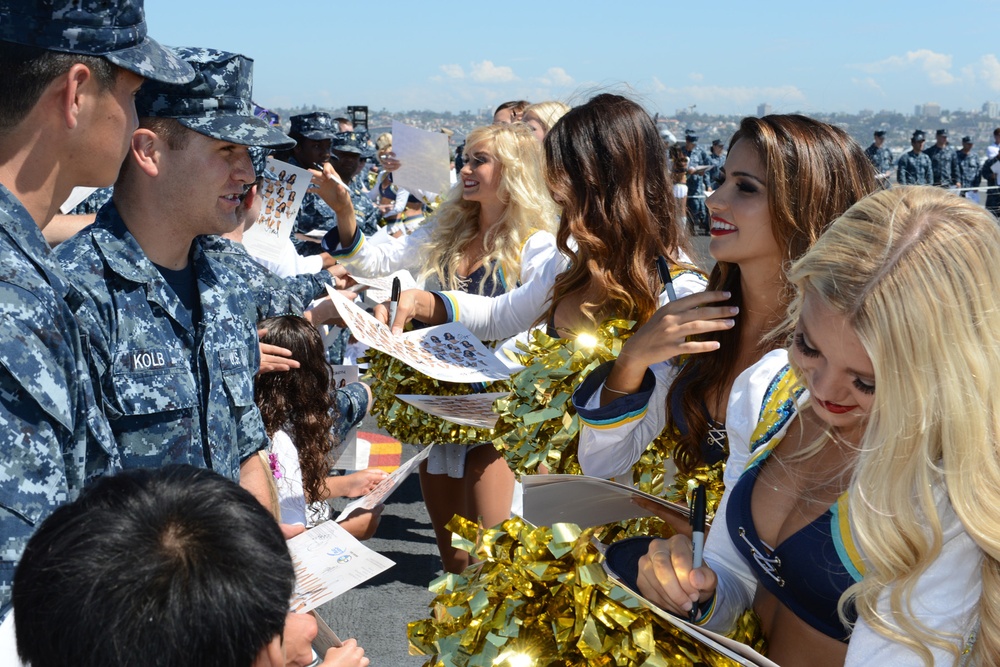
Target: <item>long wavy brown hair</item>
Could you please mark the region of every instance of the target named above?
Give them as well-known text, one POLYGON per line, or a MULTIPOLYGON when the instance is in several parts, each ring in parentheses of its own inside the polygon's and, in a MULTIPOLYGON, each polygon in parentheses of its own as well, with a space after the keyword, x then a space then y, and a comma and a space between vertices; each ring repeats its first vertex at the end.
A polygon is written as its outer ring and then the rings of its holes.
POLYGON ((571 258, 570 268, 556 278, 547 316, 551 320, 561 300, 576 293, 591 292, 582 306, 584 314, 597 325, 599 318, 613 315, 645 322, 657 308, 661 285, 654 267, 658 255, 673 261, 686 246, 675 220, 675 206, 663 143, 651 118, 638 104, 620 95, 602 94, 566 113, 552 128, 544 140, 547 184, 556 202, 564 207, 557 239, 558 248, 571 258))
MULTIPOLYGON (((878 189, 875 171, 860 145, 841 129, 802 115, 771 115, 745 118, 729 143, 730 150, 740 140, 747 141, 764 165, 769 209, 773 234, 782 252, 784 268, 807 251, 829 225, 856 202, 878 189)), ((680 421, 670 410, 679 391, 682 417, 688 431, 680 436, 674 450, 675 463, 682 473, 689 474, 702 462, 701 444, 707 437, 709 426, 705 418, 705 397, 715 394, 724 402, 729 393, 726 389, 743 369, 737 368, 742 330, 740 318, 736 318, 736 325, 728 330, 702 335, 698 339, 720 341, 721 347, 713 353, 691 357, 675 378, 667 399, 668 429, 674 430, 680 421)), ((740 265, 719 261, 712 270, 706 291, 723 290, 732 293, 727 305, 743 306, 740 265)), ((772 330, 781 323, 793 292, 787 282, 779 297, 783 307, 758 339, 758 356, 785 343, 784 331, 772 330)))
POLYGON ((267 434, 271 438, 279 429, 288 432, 298 452, 306 501, 311 502, 325 500, 327 496, 325 482, 329 472, 329 455, 335 444, 331 428, 338 417, 332 392, 330 368, 325 358, 322 341, 316 328, 302 317, 288 315, 264 319, 257 327, 265 330, 261 342, 289 349, 294 359, 300 362, 300 367, 284 372, 257 374, 254 385, 255 399, 261 413, 267 434))

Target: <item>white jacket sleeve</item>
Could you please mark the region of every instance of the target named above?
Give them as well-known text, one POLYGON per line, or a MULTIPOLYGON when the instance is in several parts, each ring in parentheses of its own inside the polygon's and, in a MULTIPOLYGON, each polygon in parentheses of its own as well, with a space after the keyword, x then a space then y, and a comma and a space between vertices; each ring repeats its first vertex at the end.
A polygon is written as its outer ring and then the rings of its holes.
MULTIPOLYGON (((943 484, 935 487, 935 498, 943 533, 943 547, 937 558, 918 579, 912 594, 910 607, 915 619, 936 633, 953 635, 956 648, 961 651, 968 642, 978 623, 978 608, 982 585, 981 578, 982 552, 965 530, 947 499, 943 484)), ((907 647, 880 634, 859 618, 850 639, 845 667, 877 664, 881 667, 902 667, 921 663, 919 657, 907 647)), ((929 646, 933 655, 935 665, 953 665, 955 658, 950 652, 929 646)), ((892 589, 885 589, 878 600, 878 610, 883 617, 893 618, 889 601, 892 589)))
MULTIPOLYGON (((602 407, 599 399, 613 362, 603 365, 588 376, 574 394, 573 402, 581 421, 578 456, 584 474, 610 479, 628 474, 652 441, 658 437, 667 424, 667 395, 679 368, 670 360, 653 365, 648 369, 638 392, 618 398, 602 407)), ((678 299, 704 290, 706 285, 705 277, 693 272, 686 272, 673 280, 675 293, 678 299)), ((669 302, 666 289, 660 293, 660 308, 669 302)))
POLYGON ((347 267, 352 273, 369 278, 384 276, 402 269, 408 269, 413 273, 423 267, 423 252, 421 248, 429 239, 433 223, 422 226, 412 234, 390 239, 384 243, 375 244, 367 242, 365 235, 358 228, 350 246, 331 251, 330 254, 347 267))
POLYGON ((608 479, 627 475, 649 445, 667 425, 666 398, 677 369, 672 363, 659 363, 648 369, 639 390, 635 393, 618 398, 602 407, 600 399, 604 384, 614 362, 609 362, 592 371, 574 393, 573 403, 581 422, 578 456, 584 474, 608 479))
POLYGON ((449 321, 459 321, 481 340, 504 340, 527 330, 545 311, 555 279, 567 267, 567 258, 557 251, 554 236, 547 232, 536 232, 526 240, 521 257, 520 286, 497 297, 490 297, 465 293, 460 291, 448 291, 437 293, 447 309, 449 321))

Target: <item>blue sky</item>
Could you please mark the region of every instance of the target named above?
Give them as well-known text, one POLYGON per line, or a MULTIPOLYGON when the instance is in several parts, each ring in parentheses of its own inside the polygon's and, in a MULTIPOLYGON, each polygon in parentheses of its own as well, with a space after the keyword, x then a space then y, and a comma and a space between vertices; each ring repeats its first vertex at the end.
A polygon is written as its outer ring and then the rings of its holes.
POLYGON ((629 91, 651 111, 670 113, 692 105, 706 113, 751 114, 765 101, 778 113, 893 109, 912 114, 915 103, 936 102, 946 109, 979 109, 985 100, 1000 101, 1000 37, 994 0, 966 4, 963 11, 945 10, 945 3, 842 0, 835 2, 673 2, 661 1, 491 2, 451 3, 423 0, 347 3, 336 0, 145 0, 150 34, 162 43, 178 46, 209 46, 243 53, 255 59, 255 100, 265 106, 368 104, 370 108, 451 110, 490 108, 507 99, 583 101, 596 90, 629 91))

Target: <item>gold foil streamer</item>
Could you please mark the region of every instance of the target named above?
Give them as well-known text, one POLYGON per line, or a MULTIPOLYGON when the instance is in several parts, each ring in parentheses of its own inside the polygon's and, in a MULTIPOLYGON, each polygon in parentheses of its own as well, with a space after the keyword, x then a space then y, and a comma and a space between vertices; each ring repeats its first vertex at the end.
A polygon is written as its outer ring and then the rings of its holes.
POLYGON ((577 454, 579 419, 571 402, 573 392, 592 370, 602 363, 617 358, 623 344, 631 334, 635 322, 613 318, 602 324, 594 334, 581 334, 574 338, 554 338, 537 329, 532 331, 528 344, 520 343, 514 357, 526 368, 512 377, 512 395, 495 401, 494 410, 500 415, 494 430, 493 442, 517 475, 536 473, 542 465, 551 473, 581 474, 577 454))
MULTIPOLYGON (((551 473, 582 474, 577 458, 579 419, 571 402, 572 393, 593 369, 605 362, 617 358, 625 341, 632 335, 635 322, 613 318, 601 325, 595 334, 582 334, 574 338, 553 338, 539 330, 534 330, 527 345, 519 342, 516 360, 526 368, 513 378, 512 395, 497 400, 493 407, 500 416, 494 431, 494 444, 517 475, 537 473, 541 464, 551 473)), ((700 467, 690 476, 677 478, 666 484, 664 478, 665 464, 672 452, 676 437, 673 433, 664 432, 650 445, 633 466, 633 485, 645 492, 677 502, 688 503, 694 480, 706 486, 710 520, 722 496, 724 463, 700 467)), ((598 534, 601 541, 607 544, 629 537, 643 535, 669 537, 675 533, 668 525, 657 517, 645 517, 606 526, 598 534)))
MULTIPOLYGON (((593 529, 582 530, 571 524, 535 528, 515 517, 485 532, 469 521, 455 516, 448 528, 461 534, 463 542, 479 535, 474 554, 480 561, 460 575, 449 575, 432 582, 431 589, 437 596, 430 606, 430 617, 407 625, 411 654, 431 656, 424 665, 450 667, 526 667, 596 665, 635 667, 661 667, 696 664, 711 667, 729 667, 736 663, 716 653, 665 622, 608 579, 601 565, 602 557, 591 541, 593 529)), ((742 632, 749 638, 753 633, 752 621, 746 621, 742 632)))
MULTIPOLYGON (((473 394, 473 385, 440 381, 424 375, 398 359, 375 349, 368 349, 366 360, 370 366, 364 378, 370 382, 373 396, 372 415, 376 416, 378 425, 392 436, 404 443, 422 445, 445 443, 474 444, 491 441, 494 435, 492 430, 456 424, 429 414, 397 399, 395 394, 408 394, 446 396, 473 394)), ((510 386, 505 380, 486 384, 486 392, 508 391, 510 386)))
MULTIPOLYGON (((663 487, 664 465, 672 446, 665 434, 661 434, 633 467, 633 485, 645 492, 663 497, 673 502, 690 505, 691 495, 696 484, 704 486, 706 490, 707 520, 712 520, 724 492, 725 460, 712 465, 700 465, 691 475, 685 476, 678 472, 668 487, 663 487), (649 480, 659 480, 657 485, 651 485, 649 480)), ((625 538, 641 536, 671 537, 674 533, 671 526, 658 517, 639 517, 606 526, 597 532, 599 540, 608 545, 625 538)))

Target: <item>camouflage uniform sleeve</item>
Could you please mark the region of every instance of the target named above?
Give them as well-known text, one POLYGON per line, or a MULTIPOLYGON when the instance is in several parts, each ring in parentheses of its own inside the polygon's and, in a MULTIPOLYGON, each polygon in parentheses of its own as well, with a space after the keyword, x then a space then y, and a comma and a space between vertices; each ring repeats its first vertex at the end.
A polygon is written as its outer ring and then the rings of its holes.
POLYGON ((363 383, 355 382, 348 385, 341 389, 336 389, 334 398, 335 420, 333 432, 337 442, 342 441, 348 432, 362 421, 367 413, 368 401, 368 393, 363 383))
POLYGON ((301 205, 295 223, 292 239, 298 253, 304 256, 322 253, 321 244, 302 240, 295 237, 297 233, 304 234, 316 230, 330 230, 336 226, 336 214, 319 196, 310 192, 303 196, 301 205))
MULTIPOLYGON (((244 412, 238 420, 237 427, 239 464, 268 446, 269 441, 260 412, 253 399, 253 378, 259 372, 261 359, 259 338, 256 333, 256 322, 250 322, 249 334, 247 340, 249 351, 249 379, 250 392, 249 409, 244 412)), ((243 299, 253 300, 249 293, 245 293, 243 299)))
POLYGON ((327 295, 326 286, 334 286, 333 276, 325 270, 310 274, 302 274, 284 279, 287 290, 299 301, 300 309, 296 314, 301 314, 302 310, 314 300, 327 295))
MULTIPOLYGON (((0 362, 0 533, 3 537, 0 555, 0 617, 9 610, 14 569, 33 531, 45 516, 70 497, 61 444, 67 437, 69 413, 51 414, 45 406, 48 397, 40 397, 20 383, 25 373, 42 372, 48 364, 47 355, 40 345, 32 344, 5 322, 0 329, 5 341, 3 358, 0 362)), ((69 400, 68 386, 56 386, 61 399, 69 400)))
POLYGON ((0 617, 9 607, 14 567, 36 526, 58 506, 73 499, 88 478, 110 471, 112 458, 104 448, 111 447, 110 432, 94 400, 82 349, 83 341, 74 323, 62 320, 72 317, 64 304, 44 302, 26 290, 9 283, 0 283, 3 305, 0 320, 0 334, 5 342, 0 348, 0 534, 2 538, 0 557, 0 617))

